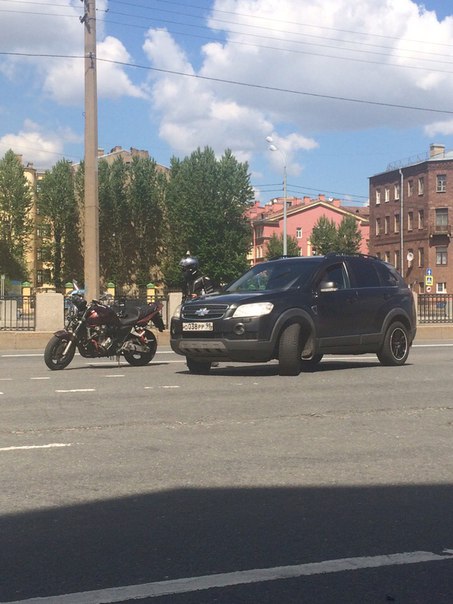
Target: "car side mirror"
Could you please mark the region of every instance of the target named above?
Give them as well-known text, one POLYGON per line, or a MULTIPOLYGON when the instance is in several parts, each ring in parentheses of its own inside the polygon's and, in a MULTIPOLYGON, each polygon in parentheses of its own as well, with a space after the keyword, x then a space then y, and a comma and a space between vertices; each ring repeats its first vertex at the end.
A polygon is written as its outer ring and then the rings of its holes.
POLYGON ((321 281, 320 285, 319 286, 319 290, 320 292, 324 292, 337 291, 338 289, 338 284, 332 281, 321 281))

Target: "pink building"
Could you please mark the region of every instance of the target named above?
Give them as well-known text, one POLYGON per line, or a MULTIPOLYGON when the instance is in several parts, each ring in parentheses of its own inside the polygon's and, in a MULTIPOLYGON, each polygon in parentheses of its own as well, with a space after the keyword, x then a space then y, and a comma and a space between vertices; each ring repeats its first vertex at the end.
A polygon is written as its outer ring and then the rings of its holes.
MULTIPOLYGON (((322 215, 339 225, 345 216, 353 216, 357 221, 359 230, 362 234, 361 253, 368 253, 369 230, 369 208, 364 206, 358 207, 353 207, 342 205, 339 199, 326 199, 324 195, 320 195, 314 199, 307 197, 301 198, 287 197, 287 236, 295 238, 298 242, 299 252, 301 256, 313 255, 310 239, 313 227, 322 215)), ((251 265, 263 261, 266 253, 267 243, 274 233, 279 237, 283 232, 283 198, 275 198, 264 206, 260 206, 260 202, 256 202, 254 206, 248 211, 248 216, 251 222, 253 230, 253 243, 250 257, 251 265)))

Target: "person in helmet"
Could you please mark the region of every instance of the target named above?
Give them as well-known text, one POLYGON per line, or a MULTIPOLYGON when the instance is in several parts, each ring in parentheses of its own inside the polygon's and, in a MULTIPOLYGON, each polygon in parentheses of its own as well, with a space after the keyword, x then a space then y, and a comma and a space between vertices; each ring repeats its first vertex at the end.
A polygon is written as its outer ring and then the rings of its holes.
POLYGON ((183 284, 183 294, 182 301, 184 302, 202 295, 212 293, 214 289, 212 282, 210 278, 202 275, 199 269, 199 263, 198 258, 191 256, 189 251, 186 256, 180 260, 179 265, 182 271, 184 279, 183 284))

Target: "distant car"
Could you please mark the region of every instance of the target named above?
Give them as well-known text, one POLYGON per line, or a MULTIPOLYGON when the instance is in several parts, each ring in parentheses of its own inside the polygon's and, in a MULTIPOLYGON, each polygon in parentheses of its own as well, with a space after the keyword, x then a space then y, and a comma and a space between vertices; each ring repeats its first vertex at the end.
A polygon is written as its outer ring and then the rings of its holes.
POLYGON ((188 368, 193 373, 203 374, 209 372, 213 362, 231 361, 256 363, 278 359, 280 375, 297 375, 301 370, 314 368, 325 354, 352 354, 375 353, 382 365, 396 366, 405 364, 416 333, 416 313, 414 299, 411 291, 394 267, 374 257, 360 254, 330 254, 325 256, 282 258, 258 264, 218 293, 207 295, 185 303, 179 306, 171 320, 170 337, 171 348, 177 353, 185 356, 188 368))

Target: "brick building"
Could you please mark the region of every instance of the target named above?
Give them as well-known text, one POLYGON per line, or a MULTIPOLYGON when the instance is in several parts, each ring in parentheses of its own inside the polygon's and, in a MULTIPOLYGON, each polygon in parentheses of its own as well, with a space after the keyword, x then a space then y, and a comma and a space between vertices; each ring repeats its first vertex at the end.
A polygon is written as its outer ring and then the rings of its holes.
POLYGON ((453 215, 453 151, 446 152, 443 145, 431 144, 428 157, 399 165, 390 165, 386 171, 370 177, 370 252, 393 264, 417 293, 446 293, 453 290, 453 259, 450 245, 453 215))

